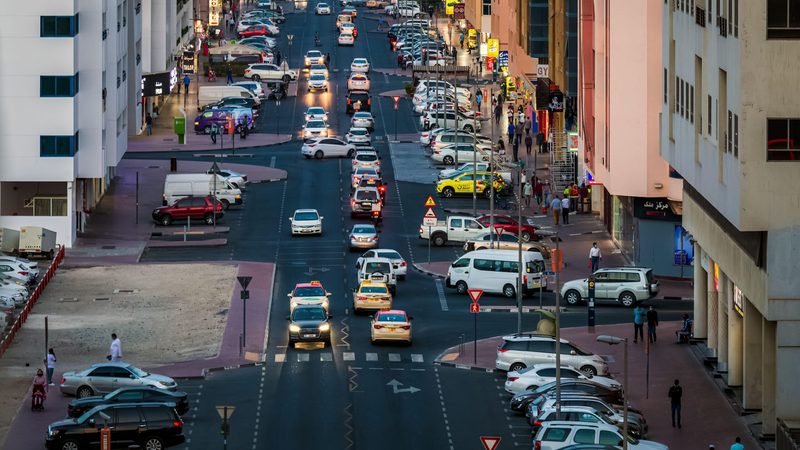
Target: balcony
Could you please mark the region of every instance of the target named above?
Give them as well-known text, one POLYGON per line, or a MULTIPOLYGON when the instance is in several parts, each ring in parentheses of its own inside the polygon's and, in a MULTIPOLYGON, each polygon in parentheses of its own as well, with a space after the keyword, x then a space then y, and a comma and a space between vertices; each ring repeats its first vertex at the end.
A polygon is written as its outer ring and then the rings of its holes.
POLYGON ((722 17, 718 17, 717 20, 717 24, 719 31, 719 35, 723 37, 727 37, 728 33, 728 23, 726 18, 722 17))
POLYGON ((104 28, 102 32, 102 40, 106 40, 108 36, 108 32, 109 32, 108 28, 104 28))
POLYGON ((695 18, 696 24, 702 27, 705 27, 706 23, 706 11, 698 6, 696 6, 695 9, 695 18))

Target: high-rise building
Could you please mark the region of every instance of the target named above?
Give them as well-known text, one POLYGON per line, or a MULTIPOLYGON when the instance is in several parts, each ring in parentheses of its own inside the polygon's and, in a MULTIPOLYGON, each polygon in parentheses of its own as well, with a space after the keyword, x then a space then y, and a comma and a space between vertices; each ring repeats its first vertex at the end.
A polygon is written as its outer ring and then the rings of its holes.
POLYGON ((800 384, 800 279, 797 275, 800 233, 800 90, 796 89, 800 63, 800 29, 796 0, 751 1, 735 0, 672 0, 664 2, 661 89, 661 153, 683 180, 683 224, 692 237, 694 264, 694 337, 705 339, 720 375, 739 396, 744 409, 761 412, 762 434, 775 434, 777 419, 800 419, 800 384))
POLYGON ((0 128, 0 227, 18 229, 26 225, 40 226, 56 231, 59 243, 70 246, 114 176, 115 167, 126 150, 129 131, 138 127, 141 110, 136 94, 141 79, 141 6, 137 0, 55 0, 49 1, 17 2, 0 14, 0 116, 4 125, 0 128))

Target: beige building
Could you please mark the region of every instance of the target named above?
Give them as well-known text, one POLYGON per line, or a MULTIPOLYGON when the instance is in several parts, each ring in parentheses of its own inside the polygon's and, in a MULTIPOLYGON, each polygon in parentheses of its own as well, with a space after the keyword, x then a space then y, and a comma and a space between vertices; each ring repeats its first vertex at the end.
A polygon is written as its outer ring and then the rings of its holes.
POLYGON ((711 356, 717 358, 717 370, 740 397, 744 409, 762 412, 763 435, 775 434, 778 419, 800 419, 800 312, 800 279, 797 275, 800 235, 800 92, 796 87, 800 65, 800 26, 788 12, 794 0, 754 1, 671 0, 664 3, 664 25, 661 134, 662 155, 684 179, 683 224, 694 240, 694 337, 705 338, 711 356))

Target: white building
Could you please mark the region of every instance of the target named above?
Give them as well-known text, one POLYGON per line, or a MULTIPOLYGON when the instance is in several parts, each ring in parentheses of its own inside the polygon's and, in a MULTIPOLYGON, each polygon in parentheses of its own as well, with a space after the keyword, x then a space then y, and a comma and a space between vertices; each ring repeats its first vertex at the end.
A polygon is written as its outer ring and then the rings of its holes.
POLYGON ((0 13, 0 119, 4 125, 0 129, 0 227, 17 229, 27 225, 42 226, 57 232, 59 243, 70 247, 114 175, 114 169, 126 150, 129 127, 140 127, 141 110, 137 95, 141 71, 141 7, 137 0, 53 0, 20 2, 0 13))
POLYGON ((794 0, 750 1, 672 0, 664 3, 663 78, 662 83, 661 154, 684 179, 683 224, 694 240, 694 336, 705 339, 712 357, 717 357, 717 370, 740 397, 744 409, 761 411, 764 435, 774 434, 780 419, 800 419, 800 362, 800 278, 797 274, 800 239, 800 91, 796 88, 800 65, 800 25, 788 11, 798 3, 794 0))

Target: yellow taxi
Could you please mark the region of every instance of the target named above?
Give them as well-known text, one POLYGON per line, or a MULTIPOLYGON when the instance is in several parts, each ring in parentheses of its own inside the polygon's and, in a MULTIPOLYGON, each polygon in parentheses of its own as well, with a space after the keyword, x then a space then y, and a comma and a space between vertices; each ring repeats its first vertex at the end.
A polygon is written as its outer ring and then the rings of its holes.
POLYGON ((300 305, 319 305, 328 310, 330 293, 326 292, 324 288, 319 281, 313 280, 307 283, 297 283, 293 291, 286 295, 290 298, 290 310, 294 310, 294 308, 300 305))
POLYGON ((353 302, 354 314, 364 310, 387 310, 391 309, 392 303, 392 296, 386 283, 369 280, 363 280, 353 294, 353 302))
POLYGON ((437 182, 436 191, 441 195, 449 198, 459 194, 472 194, 474 184, 478 194, 489 196, 492 190, 488 188, 490 179, 494 176, 494 189, 498 192, 504 189, 506 185, 501 175, 485 171, 477 171, 476 173, 468 172, 458 175, 452 178, 444 179, 437 182), (476 176, 476 183, 472 182, 476 176))
POLYGON ((407 315, 405 311, 401 310, 388 310, 386 311, 380 311, 375 314, 371 321, 371 326, 370 335, 372 344, 378 341, 403 341, 409 344, 412 344, 412 330, 411 321, 413 317, 407 315))

